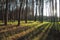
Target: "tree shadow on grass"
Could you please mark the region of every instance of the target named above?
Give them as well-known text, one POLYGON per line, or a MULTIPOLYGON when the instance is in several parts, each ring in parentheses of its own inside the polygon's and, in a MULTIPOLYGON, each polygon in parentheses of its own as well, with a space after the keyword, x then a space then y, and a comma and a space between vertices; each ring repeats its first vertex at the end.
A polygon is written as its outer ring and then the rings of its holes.
POLYGON ((57 30, 52 27, 50 30, 50 32, 49 32, 47 37, 46 40, 60 40, 60 34, 59 30, 57 30))
POLYGON ((4 26, 4 24, 0 24, 0 26, 4 26))

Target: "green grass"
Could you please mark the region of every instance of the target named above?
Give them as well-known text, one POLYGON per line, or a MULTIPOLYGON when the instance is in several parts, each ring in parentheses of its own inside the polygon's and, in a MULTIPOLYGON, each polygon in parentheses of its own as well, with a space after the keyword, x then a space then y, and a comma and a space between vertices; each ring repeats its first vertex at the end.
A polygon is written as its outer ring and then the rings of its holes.
POLYGON ((60 31, 60 23, 57 23, 56 30, 60 31))
MULTIPOLYGON (((26 27, 33 27, 41 23, 39 22, 34 22, 30 23, 21 23, 21 26, 26 27)), ((6 30, 10 28, 11 30, 15 28, 16 28, 16 26, 12 26, 11 25, 7 26, 0 26, 1 31, 0 32, 4 31, 3 32, 7 31, 9 30, 6 30)))
POLYGON ((42 32, 34 38, 33 39, 33 40, 37 40, 41 39, 41 38, 44 34, 44 33, 49 27, 51 23, 49 23, 44 29, 43 31, 42 29, 42 32))
MULTIPOLYGON (((37 21, 36 22, 32 21, 28 21, 28 23, 26 23, 23 21, 21 21, 20 26, 22 26, 27 27, 25 26, 29 27, 39 24, 41 23, 37 21)), ((9 25, 5 26, 0 26, 0 28, 4 28, 9 27, 12 25, 17 25, 18 22, 16 20, 14 23, 8 22, 9 25), (10 26, 10 24, 11 24, 11 25, 10 26)), ((1 23, 0 22, 0 24, 1 24, 1 23)))
POLYGON ((12 35, 14 36, 9 36, 8 38, 12 40, 11 38, 13 38, 17 39, 15 38, 23 36, 33 31, 37 28, 41 26, 42 25, 47 24, 48 23, 43 23, 39 25, 37 25, 33 28, 29 29, 18 34, 12 35))
MULTIPOLYGON (((20 33, 20 32, 17 34, 11 35, 13 36, 8 36, 8 39, 11 40, 13 40, 10 38, 14 38, 15 39, 25 35, 32 32, 33 31, 37 28, 41 26, 42 25, 50 23, 52 26, 51 22, 46 22, 40 23, 39 21, 33 22, 35 21, 28 21, 28 23, 25 23, 25 21, 21 21, 21 22, 20 26, 25 27, 32 27, 28 29, 27 30, 20 33)), ((47 29, 48 29, 50 25, 47 25, 43 31, 42 29, 42 33, 40 35, 42 36, 47 29)), ((17 25, 18 22, 16 20, 15 22, 11 23, 13 22, 8 22, 8 24, 17 25)), ((60 26, 56 27, 58 26, 56 26, 53 28, 60 31, 60 26)), ((39 39, 39 35, 37 36, 35 36, 37 37, 32 40, 36 40, 39 39)), ((58 22, 55 23, 60 25, 60 22, 56 23, 58 22)), ((5 26, 6 29, 8 26, 5 26)), ((2 27, 1 25, 0 28, 2 27)), ((14 26, 14 28, 15 28, 15 27, 14 26)), ((13 33, 13 30, 12 31, 13 33)))
POLYGON ((33 26, 41 23, 39 22, 33 22, 31 23, 21 23, 21 26, 33 26))
POLYGON ((55 22, 54 26, 53 27, 54 30, 59 31, 60 31, 60 22, 55 22))
MULTIPOLYGON (((7 22, 8 24, 17 25, 18 23, 18 21, 13 22, 9 21, 7 22)), ((33 21, 26 21, 29 23, 35 22, 33 21)), ((0 19, 0 24, 4 24, 3 23, 0 19)), ((25 23, 25 21, 21 21, 20 23, 25 23)))
MULTIPOLYGON (((27 27, 32 27, 27 30, 20 33, 9 36, 8 35, 9 40, 11 36, 11 38, 15 38, 23 36, 33 31, 42 25, 47 24, 50 22, 46 22, 40 23, 39 21, 33 22, 35 21, 28 21, 28 23, 26 23, 23 21, 22 20, 20 26, 27 27)), ((10 22, 7 23, 10 24, 11 23, 12 25, 16 25, 17 23, 17 21, 13 23, 10 22)), ((6 32, 11 32, 9 30, 6 32)), ((5 26, 6 29, 8 26, 5 26)), ((2 27, 1 25, 0 27, 2 27)), ((14 26, 13 28, 15 28, 14 26)), ((12 28, 11 27, 11 29, 12 29, 12 28)), ((12 31, 13 33, 13 30, 12 31)))

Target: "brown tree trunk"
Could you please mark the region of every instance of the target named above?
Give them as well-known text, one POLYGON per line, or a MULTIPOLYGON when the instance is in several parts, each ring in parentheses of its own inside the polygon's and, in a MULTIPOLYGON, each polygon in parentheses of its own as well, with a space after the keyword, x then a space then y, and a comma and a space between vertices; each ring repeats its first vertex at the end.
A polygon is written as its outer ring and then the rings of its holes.
POLYGON ((59 23, 60 21, 60 0, 59 1, 59 23))
POLYGON ((44 4, 44 0, 41 0, 41 15, 40 19, 41 17, 41 22, 43 22, 43 12, 44 4))
POLYGON ((6 7, 4 17, 4 25, 7 25, 8 17, 8 0, 6 0, 6 7))
POLYGON ((32 0, 32 18, 34 21, 34 0, 32 0))
POLYGON ((27 11, 28 4, 28 0, 26 0, 26 10, 25 19, 25 23, 27 23, 27 15, 28 9, 27 11))
POLYGON ((37 10, 38 0, 36 0, 36 8, 35 19, 34 21, 38 20, 37 19, 37 10))
POLYGON ((18 16, 18 27, 20 24, 20 16, 22 4, 22 0, 20 0, 21 2, 19 11, 18 16))
POLYGON ((41 5, 41 0, 39 0, 39 22, 40 20, 40 15, 41 7, 40 9, 41 5))

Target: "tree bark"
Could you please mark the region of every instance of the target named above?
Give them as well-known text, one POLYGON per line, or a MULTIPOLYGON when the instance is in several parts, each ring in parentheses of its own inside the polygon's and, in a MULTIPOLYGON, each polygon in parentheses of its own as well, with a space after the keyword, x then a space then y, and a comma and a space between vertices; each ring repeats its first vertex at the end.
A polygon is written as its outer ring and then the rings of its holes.
POLYGON ((26 0, 26 8, 25 19, 25 23, 27 23, 27 15, 28 9, 27 11, 28 4, 28 0, 26 0))
POLYGON ((37 19, 37 8, 38 2, 37 4, 38 0, 36 0, 36 9, 35 18, 35 22, 37 19))
POLYGON ((43 22, 43 12, 44 4, 44 0, 41 0, 41 22, 43 22))
POLYGON ((8 17, 8 0, 6 0, 6 7, 4 17, 4 25, 7 25, 8 17))
POLYGON ((32 18, 34 21, 34 0, 32 0, 32 18))
POLYGON ((20 24, 20 15, 21 11, 22 3, 23 0, 21 0, 20 9, 19 8, 18 19, 18 27, 20 24))

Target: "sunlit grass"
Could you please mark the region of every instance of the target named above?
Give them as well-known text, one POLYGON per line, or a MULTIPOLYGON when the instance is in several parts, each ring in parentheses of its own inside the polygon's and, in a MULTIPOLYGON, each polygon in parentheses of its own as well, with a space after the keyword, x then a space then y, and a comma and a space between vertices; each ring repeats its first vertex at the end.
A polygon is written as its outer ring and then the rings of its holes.
POLYGON ((18 36, 18 38, 27 34, 33 31, 39 27, 45 24, 49 24, 47 23, 43 23, 39 25, 37 25, 33 28, 29 29, 18 34, 12 35, 14 36, 12 36, 7 37, 11 40, 16 39, 18 36), (12 38, 14 39, 11 39, 12 38))
POLYGON ((60 22, 59 21, 59 23, 60 23, 60 22))
POLYGON ((33 40, 37 40, 41 39, 44 34, 44 33, 49 27, 53 25, 54 24, 49 23, 44 29, 43 31, 42 29, 42 32, 34 38, 33 39, 33 40))
MULTIPOLYGON (((37 28, 41 26, 41 25, 48 24, 50 22, 46 22, 40 23, 39 21, 33 22, 35 21, 28 21, 26 24, 25 21, 21 21, 20 24, 20 26, 24 26, 24 27, 28 26, 29 27, 33 27, 31 28, 26 31, 24 31, 15 35, 15 36, 13 34, 13 37, 15 37, 20 36, 18 37, 25 35, 33 31, 37 28), (24 35, 22 35, 22 34, 23 34, 24 35)), ((8 24, 17 25, 18 22, 16 21, 14 22, 8 22, 8 24)), ((6 26, 5 28, 7 28, 6 26)), ((15 26, 14 28, 16 28, 15 26)), ((11 27, 11 29, 12 29, 12 28, 11 27)), ((12 31, 13 33, 13 30, 12 31)))
MULTIPOLYGON (((9 21, 8 24, 17 25, 18 23, 18 21, 13 22, 9 21)), ((25 21, 20 21, 21 24, 26 24, 25 21)), ((35 22, 33 21, 27 21, 27 25, 29 23, 35 22)))
POLYGON ((21 23, 21 26, 33 26, 41 23, 37 21, 36 22, 28 23, 21 23))
MULTIPOLYGON (((33 21, 27 21, 27 23, 24 22, 26 21, 21 21, 20 24, 22 26, 31 26, 35 24, 39 24, 41 22, 37 21, 35 22, 33 21)), ((13 22, 9 22, 11 21, 7 22, 9 26, 10 25, 17 25, 19 23, 17 21, 13 22)), ((0 24, 4 24, 5 23, 0 23, 0 24)))
MULTIPOLYGON (((28 23, 26 23, 23 21, 21 21, 20 26, 21 27, 33 27, 41 23, 37 21, 36 22, 32 21, 28 21, 28 23)), ((13 25, 17 25, 17 21, 16 20, 13 24, 12 22, 12 25, 2 26, 0 26, 0 29, 3 29, 1 30, 5 29, 5 30, 10 28, 10 26, 12 30, 13 28, 17 27, 13 25)), ((10 24, 10 22, 7 23, 10 24)))
MULTIPOLYGON (((31 27, 35 26, 39 24, 38 22, 34 22, 29 24, 27 23, 28 24, 23 24, 24 28, 26 26, 31 27)), ((6 28, 7 29, 5 29, 1 31, 6 31, 4 30, 8 31, 7 28, 9 28, 11 28, 11 30, 15 28, 16 29, 18 28, 14 26, 15 27, 9 26, 4 26, 6 27, 2 26, 4 27, 0 27, 0 29, 6 28)))
MULTIPOLYGON (((35 22, 31 21, 31 24, 30 21, 27 23, 26 23, 23 21, 21 21, 21 28, 22 26, 25 27, 33 27, 41 23, 37 21, 35 22)), ((0 30, 1 28, 3 32, 4 31, 10 28, 12 29, 15 28, 17 29, 16 26, 13 26, 10 25, 6 26, 0 26, 0 30), (4 29, 4 30, 3 31, 3 29, 4 29)), ((16 22, 15 21, 15 23, 16 23, 16 22)))
POLYGON ((59 31, 60 33, 60 22, 58 23, 57 24, 55 29, 59 31))

